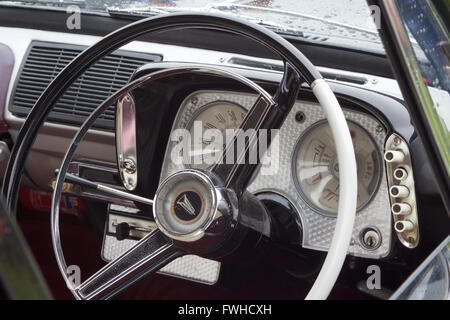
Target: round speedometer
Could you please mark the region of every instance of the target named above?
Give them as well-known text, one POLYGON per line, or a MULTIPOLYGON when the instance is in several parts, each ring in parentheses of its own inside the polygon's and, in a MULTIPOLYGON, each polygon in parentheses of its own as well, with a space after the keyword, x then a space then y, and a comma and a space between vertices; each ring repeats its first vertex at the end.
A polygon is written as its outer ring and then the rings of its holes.
MULTIPOLYGON (((337 155, 335 146, 329 126, 327 122, 321 122, 305 133, 299 141, 296 150, 294 160, 294 179, 300 193, 309 205, 320 212, 329 215, 335 216, 337 212, 339 199, 339 165, 337 161, 337 155)), ((371 199, 375 193, 379 183, 380 177, 380 173, 381 159, 375 143, 366 131, 361 127, 352 122, 348 122, 349 127, 356 155, 358 184, 357 209, 359 210, 365 206, 371 199)))
POLYGON ((196 169, 208 170, 218 159, 226 144, 227 130, 238 129, 247 112, 243 107, 232 102, 224 101, 217 101, 204 106, 195 113, 188 126, 191 138, 191 158, 190 167, 196 169), (221 143, 219 150, 211 154, 211 149, 207 148, 217 143, 214 136, 204 136, 208 130, 214 130, 220 133, 221 143), (195 131, 198 129, 198 124, 201 128, 201 133, 195 131))

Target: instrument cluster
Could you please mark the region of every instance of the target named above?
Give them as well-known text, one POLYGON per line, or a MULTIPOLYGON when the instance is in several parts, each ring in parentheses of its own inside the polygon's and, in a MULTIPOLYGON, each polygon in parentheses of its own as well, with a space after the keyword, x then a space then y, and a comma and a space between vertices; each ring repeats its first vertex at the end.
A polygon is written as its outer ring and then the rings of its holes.
MULTIPOLYGON (((323 251, 328 250, 333 234, 339 200, 339 165, 337 161, 336 148, 324 112, 319 104, 306 101, 297 101, 285 121, 262 160, 262 164, 248 188, 251 193, 272 192, 287 198, 295 208, 303 225, 303 247, 323 251)), ((347 110, 344 105, 344 113, 348 121, 350 131, 354 144, 357 163, 358 185, 357 215, 349 251, 352 255, 370 258, 380 258, 388 255, 391 241, 391 215, 388 189, 382 154, 387 133, 382 123, 370 115, 359 111, 347 110)), ((180 107, 173 126, 171 138, 166 151, 161 180, 177 171, 189 168, 208 170, 221 154, 216 149, 226 145, 226 139, 219 141, 202 133, 209 129, 221 133, 224 138, 232 130, 237 129, 251 106, 255 103, 257 96, 252 94, 224 91, 206 91, 196 91, 185 99, 180 107), (189 136, 189 152, 180 147, 181 132, 189 136), (214 144, 216 148, 210 148, 214 144)))

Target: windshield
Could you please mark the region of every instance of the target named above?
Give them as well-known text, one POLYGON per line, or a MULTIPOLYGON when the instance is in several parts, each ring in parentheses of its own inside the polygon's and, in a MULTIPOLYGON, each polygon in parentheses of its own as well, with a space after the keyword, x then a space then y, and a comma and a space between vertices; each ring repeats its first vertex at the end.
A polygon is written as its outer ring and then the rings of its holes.
POLYGON ((65 8, 76 5, 83 11, 111 13, 116 15, 125 12, 139 16, 152 16, 165 13, 191 10, 200 11, 217 12, 234 15, 266 26, 274 31, 282 34, 307 38, 313 41, 318 41, 345 46, 350 46, 365 50, 369 49, 377 51, 384 52, 376 27, 377 10, 368 6, 366 0, 322 0, 318 1, 304 0, 166 0, 129 0, 125 1, 111 0, 38 0, 10 1, 0 0, 0 4, 9 5, 39 6, 51 9, 60 8, 65 8))

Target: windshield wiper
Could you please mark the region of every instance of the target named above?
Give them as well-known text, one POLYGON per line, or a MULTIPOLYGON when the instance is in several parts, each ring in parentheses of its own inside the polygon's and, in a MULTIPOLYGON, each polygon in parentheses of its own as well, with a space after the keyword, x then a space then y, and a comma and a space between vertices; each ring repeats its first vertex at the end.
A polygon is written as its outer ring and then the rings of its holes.
POLYGON ((178 7, 165 7, 151 6, 131 8, 108 8, 107 11, 112 16, 124 18, 135 19, 169 13, 190 11, 193 12, 217 12, 231 14, 266 27, 279 34, 300 37, 304 37, 303 32, 297 28, 290 27, 283 24, 272 22, 262 18, 256 18, 235 12, 241 10, 271 13, 296 17, 306 19, 355 31, 378 36, 377 31, 331 20, 322 18, 316 16, 289 11, 278 9, 231 3, 209 4, 201 8, 178 7))
MULTIPOLYGON (((156 16, 158 15, 179 12, 185 12, 189 11, 194 12, 211 12, 218 11, 223 12, 219 9, 215 5, 208 5, 208 6, 201 8, 166 7, 147 7, 125 8, 117 8, 113 7, 107 9, 110 16, 137 20, 146 17, 156 16)), ((280 24, 249 16, 243 15, 235 15, 241 18, 263 26, 279 34, 300 37, 304 36, 303 32, 297 29, 280 24)))
POLYGON ((148 7, 126 8, 111 7, 107 8, 108 14, 113 17, 124 18, 128 18, 133 20, 137 20, 141 18, 154 16, 176 12, 184 11, 179 9, 173 10, 167 10, 167 8, 157 7, 148 7))
POLYGON ((327 19, 311 15, 305 14, 273 8, 269 8, 257 6, 246 5, 230 3, 225 3, 223 4, 212 4, 211 7, 220 11, 231 11, 241 9, 252 11, 259 11, 264 12, 275 13, 297 17, 321 22, 327 24, 341 27, 361 32, 372 34, 378 36, 378 31, 360 27, 327 19))

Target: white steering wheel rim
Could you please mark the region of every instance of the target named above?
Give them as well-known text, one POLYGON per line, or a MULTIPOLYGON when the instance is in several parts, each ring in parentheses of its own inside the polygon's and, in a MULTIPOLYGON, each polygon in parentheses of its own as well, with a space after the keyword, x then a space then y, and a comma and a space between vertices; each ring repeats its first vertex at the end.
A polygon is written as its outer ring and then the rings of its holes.
POLYGON ((345 260, 351 240, 356 213, 357 199, 357 169, 354 149, 348 125, 343 112, 336 97, 325 80, 320 79, 313 82, 311 86, 314 93, 325 113, 331 130, 336 147, 339 165, 339 179, 340 183, 339 188, 339 201, 336 225, 328 253, 319 274, 305 299, 308 300, 322 300, 327 299, 339 275, 345 260))

